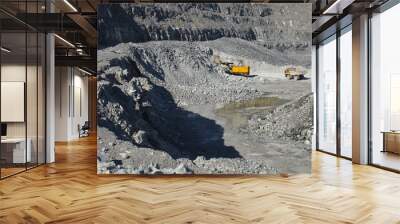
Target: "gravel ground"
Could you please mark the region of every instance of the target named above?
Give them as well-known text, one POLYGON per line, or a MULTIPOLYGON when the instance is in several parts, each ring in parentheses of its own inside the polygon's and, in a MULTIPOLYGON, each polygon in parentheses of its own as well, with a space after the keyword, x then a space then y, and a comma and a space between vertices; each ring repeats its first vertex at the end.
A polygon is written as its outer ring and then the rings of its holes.
MULTIPOLYGON (((220 66, 212 62, 217 51, 219 55, 233 55, 235 51, 226 53, 211 47, 218 44, 210 42, 200 42, 157 41, 137 44, 132 43, 122 44, 99 52, 99 69, 100 73, 98 84, 99 106, 99 145, 98 154, 99 173, 164 174, 252 174, 300 173, 309 171, 310 151, 308 143, 309 125, 302 126, 303 121, 308 123, 311 119, 312 101, 308 96, 306 101, 301 97, 309 94, 311 86, 310 79, 296 81, 283 79, 283 74, 259 74, 251 78, 227 75, 220 66), (283 101, 276 105, 247 105, 250 101, 273 96, 283 101), (224 114, 215 113, 220 108, 235 102, 245 102, 244 106, 229 110, 224 114), (241 127, 232 125, 243 119, 241 127)), ((234 39, 224 43, 234 46, 248 46, 248 49, 257 49, 257 43, 234 39)), ((252 55, 256 58, 260 55, 250 50, 244 54, 237 55, 244 60, 252 55)), ((276 65, 281 73, 285 67, 276 65)))

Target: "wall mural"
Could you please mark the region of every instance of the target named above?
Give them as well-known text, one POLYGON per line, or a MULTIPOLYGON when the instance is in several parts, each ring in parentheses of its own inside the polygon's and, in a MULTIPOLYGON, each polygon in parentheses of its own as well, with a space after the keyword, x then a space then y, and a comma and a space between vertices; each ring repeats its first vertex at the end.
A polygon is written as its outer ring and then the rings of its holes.
POLYGON ((290 174, 310 172, 313 101, 311 90, 311 4, 187 3, 133 4, 102 4, 98 10, 99 45, 98 56, 98 161, 98 174, 290 174))

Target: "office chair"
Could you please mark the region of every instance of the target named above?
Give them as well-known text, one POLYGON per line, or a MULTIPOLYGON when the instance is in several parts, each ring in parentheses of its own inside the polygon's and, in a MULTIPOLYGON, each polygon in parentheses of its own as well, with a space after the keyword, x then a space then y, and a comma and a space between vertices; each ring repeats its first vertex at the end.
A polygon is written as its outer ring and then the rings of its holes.
POLYGON ((78 126, 79 138, 83 137, 87 137, 89 135, 89 131, 90 127, 89 121, 85 121, 85 122, 82 126, 81 128, 79 124, 78 126))

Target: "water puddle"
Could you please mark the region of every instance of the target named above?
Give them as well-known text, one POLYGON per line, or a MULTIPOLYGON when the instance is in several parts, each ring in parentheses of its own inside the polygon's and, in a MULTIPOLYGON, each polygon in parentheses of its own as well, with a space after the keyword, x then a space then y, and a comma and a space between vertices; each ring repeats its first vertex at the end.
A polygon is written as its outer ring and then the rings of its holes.
POLYGON ((228 103, 219 108, 215 110, 216 115, 226 120, 226 125, 227 125, 233 128, 243 128, 247 126, 250 118, 254 115, 259 115, 266 112, 271 109, 272 109, 289 101, 287 100, 276 97, 261 97, 253 99, 242 101, 228 103))

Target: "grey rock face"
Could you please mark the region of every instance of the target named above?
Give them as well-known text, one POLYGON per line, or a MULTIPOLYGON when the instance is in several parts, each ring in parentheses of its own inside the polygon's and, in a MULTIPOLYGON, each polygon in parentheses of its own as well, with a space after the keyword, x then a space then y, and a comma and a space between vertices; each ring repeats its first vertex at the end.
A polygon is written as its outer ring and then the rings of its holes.
POLYGON ((100 30, 99 43, 101 49, 121 43, 167 40, 190 41, 202 41, 215 40, 223 37, 238 38, 251 41, 256 40, 263 41, 268 48, 276 47, 282 50, 293 48, 306 48, 310 46, 311 12, 311 4, 268 4, 216 3, 173 3, 163 4, 125 4, 101 5, 98 10, 99 17, 98 26, 100 30), (100 32, 106 30, 109 32, 100 32))
MULTIPOLYGON (((303 79, 300 83, 279 80, 283 67, 292 64, 309 68, 310 48, 307 27, 298 25, 301 21, 290 20, 303 11, 288 6, 282 7, 268 5, 254 8, 252 4, 239 5, 215 4, 171 4, 166 7, 156 4, 127 5, 123 4, 99 9, 99 29, 109 29, 104 33, 100 32, 100 40, 106 46, 124 42, 98 51, 98 122, 99 128, 98 173, 144 174, 189 174, 193 173, 212 174, 275 174, 281 171, 272 165, 271 159, 267 161, 256 153, 247 153, 246 158, 233 146, 226 144, 224 125, 205 109, 234 102, 250 100, 268 95, 273 92, 283 98, 287 97, 291 99, 290 103, 258 115, 248 121, 247 133, 253 137, 271 135, 271 139, 299 142, 303 145, 310 140, 311 132, 309 124, 312 99, 307 97, 298 99, 291 97, 299 93, 289 87, 300 89, 300 96, 310 91, 302 89, 308 81, 303 79), (215 56, 219 56, 225 60, 250 64, 257 77, 250 78, 227 75, 221 67, 213 61, 215 56), (293 33, 286 30, 293 26, 293 33)), ((300 152, 292 155, 307 159, 307 151, 296 145, 289 145, 300 152)))

